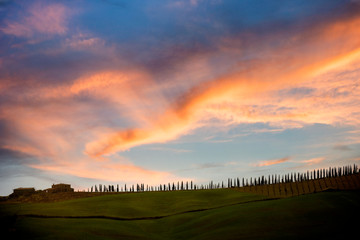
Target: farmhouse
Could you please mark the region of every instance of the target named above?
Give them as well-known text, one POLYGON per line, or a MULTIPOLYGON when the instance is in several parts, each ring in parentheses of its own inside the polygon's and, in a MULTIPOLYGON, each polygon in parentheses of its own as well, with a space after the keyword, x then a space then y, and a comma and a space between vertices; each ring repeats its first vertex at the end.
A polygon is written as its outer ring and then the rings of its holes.
POLYGON ((74 192, 74 189, 70 187, 72 186, 69 184, 59 183, 61 184, 54 184, 53 183, 52 188, 47 189, 48 194, 49 193, 66 192, 74 192))
POLYGON ((13 189, 13 194, 11 195, 16 196, 23 196, 30 195, 34 193, 35 193, 35 189, 33 188, 15 188, 17 189, 13 189))

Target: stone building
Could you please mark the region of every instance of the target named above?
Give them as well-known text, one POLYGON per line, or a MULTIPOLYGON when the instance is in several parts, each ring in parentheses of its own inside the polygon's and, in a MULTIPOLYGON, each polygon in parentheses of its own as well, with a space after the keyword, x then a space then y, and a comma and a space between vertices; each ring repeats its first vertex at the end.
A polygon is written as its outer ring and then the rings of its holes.
POLYGON ((15 188, 17 189, 13 189, 13 193, 12 196, 23 196, 30 195, 34 193, 35 193, 35 188, 15 188))
POLYGON ((69 184, 65 184, 62 183, 58 184, 53 184, 51 188, 47 189, 47 192, 51 193, 64 192, 74 192, 74 189, 70 187, 72 186, 69 184))

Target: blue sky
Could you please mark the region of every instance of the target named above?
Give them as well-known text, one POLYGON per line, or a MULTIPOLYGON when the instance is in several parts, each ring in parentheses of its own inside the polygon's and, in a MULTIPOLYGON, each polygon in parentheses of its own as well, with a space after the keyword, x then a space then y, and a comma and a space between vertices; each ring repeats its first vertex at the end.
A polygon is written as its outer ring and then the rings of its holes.
POLYGON ((2 0, 0 7, 0 195, 9 195, 15 187, 49 188, 51 184, 61 182, 71 183, 76 189, 83 190, 95 184, 131 184, 138 183, 155 184, 191 180, 200 184, 213 180, 217 182, 236 177, 252 177, 351 164, 357 164, 360 160, 359 100, 360 52, 360 1, 227 1, 223 0, 143 1, 21 1, 2 0))

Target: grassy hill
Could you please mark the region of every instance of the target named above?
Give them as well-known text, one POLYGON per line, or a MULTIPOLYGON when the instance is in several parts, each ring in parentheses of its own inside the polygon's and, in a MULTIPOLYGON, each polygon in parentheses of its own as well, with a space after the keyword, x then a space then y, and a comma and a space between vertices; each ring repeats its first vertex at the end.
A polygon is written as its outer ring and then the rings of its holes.
POLYGON ((125 194, 113 194, 58 202, 44 203, 0 203, 1 228, 2 232, 10 234, 10 239, 17 237, 25 239, 285 239, 322 238, 334 239, 338 236, 344 237, 357 234, 358 218, 360 211, 360 191, 338 191, 324 192, 271 200, 263 195, 241 192, 237 189, 217 189, 212 190, 161 192, 149 192, 125 194))

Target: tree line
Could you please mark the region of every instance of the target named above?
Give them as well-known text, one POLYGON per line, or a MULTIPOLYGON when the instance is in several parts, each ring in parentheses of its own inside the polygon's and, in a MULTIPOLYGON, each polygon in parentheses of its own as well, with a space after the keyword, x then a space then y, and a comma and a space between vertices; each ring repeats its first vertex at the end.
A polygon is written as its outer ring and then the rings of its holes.
POLYGON ((227 182, 215 183, 211 181, 207 184, 196 184, 191 181, 180 181, 152 186, 144 183, 120 186, 118 185, 105 185, 101 184, 92 186, 87 192, 134 192, 157 191, 168 191, 191 190, 212 189, 231 188, 264 185, 281 183, 298 182, 324 178, 339 177, 359 173, 358 165, 354 164, 341 167, 330 167, 326 169, 318 169, 301 173, 291 173, 280 175, 275 174, 266 176, 262 176, 254 178, 228 178, 227 182))

